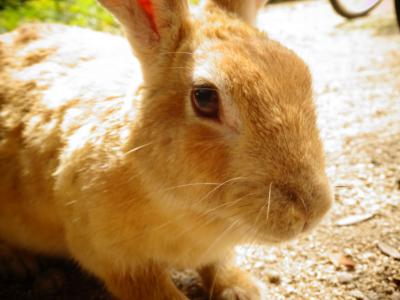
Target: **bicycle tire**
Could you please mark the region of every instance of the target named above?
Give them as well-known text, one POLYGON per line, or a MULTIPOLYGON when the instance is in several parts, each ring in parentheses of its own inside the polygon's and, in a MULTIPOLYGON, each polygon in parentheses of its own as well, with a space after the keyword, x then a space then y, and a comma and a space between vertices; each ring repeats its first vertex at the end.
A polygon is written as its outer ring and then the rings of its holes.
MULTIPOLYGON (((347 7, 346 6, 345 4, 346 0, 328 0, 335 11, 335 12, 344 17, 348 19, 352 19, 361 17, 365 16, 370 12, 382 2, 382 0, 377 0, 373 1, 368 5, 357 11, 353 11, 347 7)), ((399 0, 394 0, 396 4, 399 0)))

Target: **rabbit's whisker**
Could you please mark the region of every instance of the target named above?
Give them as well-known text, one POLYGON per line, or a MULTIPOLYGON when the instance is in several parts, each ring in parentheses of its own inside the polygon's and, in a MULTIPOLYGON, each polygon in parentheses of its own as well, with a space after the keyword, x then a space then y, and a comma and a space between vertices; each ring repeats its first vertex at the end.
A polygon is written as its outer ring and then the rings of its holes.
POLYGON ((168 69, 190 69, 188 67, 184 66, 180 67, 171 67, 168 69))
POLYGON ((268 200, 267 211, 266 222, 268 225, 269 217, 270 209, 271 197, 272 185, 272 181, 269 186, 268 198, 267 202, 268 200))
POLYGON ((215 290, 216 280, 218 275, 219 269, 217 268, 215 273, 214 276, 210 289, 209 294, 209 296, 208 300, 212 300, 213 299, 213 295, 215 290))
POLYGON ((252 227, 256 227, 258 222, 261 215, 264 211, 267 206, 269 206, 270 201, 269 203, 269 201, 265 201, 265 202, 261 208, 262 209, 259 209, 257 216, 254 223, 253 223, 252 227))
POLYGON ((214 217, 209 215, 208 214, 223 207, 230 207, 235 205, 239 202, 243 200, 243 198, 245 198, 251 195, 255 194, 256 193, 251 193, 237 199, 233 201, 224 203, 209 210, 201 214, 197 219, 199 221, 204 217, 208 218, 208 220, 202 223, 198 224, 196 223, 192 226, 191 226, 187 229, 181 232, 179 235, 175 236, 175 238, 181 236, 190 231, 195 227, 198 228, 209 224, 215 221, 217 218, 214 217))
POLYGON ((217 210, 222 207, 230 207, 236 205, 236 204, 249 196, 255 195, 257 193, 250 193, 231 201, 227 202, 221 205, 215 207, 205 212, 206 215, 216 210, 217 210))
POLYGON ((70 201, 66 203, 65 202, 65 206, 69 206, 74 204, 78 201, 77 200, 73 200, 71 201, 70 201))
MULTIPOLYGON (((205 212, 201 214, 197 220, 201 221, 201 218, 205 217, 209 218, 208 220, 200 224, 196 224, 188 229, 182 232, 177 236, 179 236, 183 235, 191 230, 196 226, 198 227, 203 226, 204 226, 211 223, 217 219, 208 214, 212 212, 223 207, 229 207, 233 206, 245 198, 255 193, 251 193, 241 197, 232 202, 227 202, 212 208, 205 212)), ((187 212, 183 214, 179 215, 179 217, 174 219, 174 221, 177 221, 187 215, 187 212)))
MULTIPOLYGON (((266 216, 266 224, 268 224, 270 209, 271 198, 272 186, 273 182, 271 182, 269 186, 268 197, 265 202, 261 209, 260 209, 255 222, 249 228, 245 233, 244 235, 246 235, 250 232, 252 232, 253 237, 248 240, 252 241, 248 244, 247 249, 244 255, 247 257, 249 252, 252 248, 256 248, 261 247, 255 242, 257 242, 259 235, 264 231, 260 228, 260 224, 258 224, 259 218, 262 212, 264 212, 266 208, 267 209, 266 216)), ((258 212, 258 209, 254 210, 258 212)), ((249 213, 252 214, 252 212, 249 213)))
MULTIPOLYGON (((211 218, 206 221, 197 223, 192 226, 187 230, 180 233, 179 236, 183 235, 191 230, 195 227, 205 226, 216 220, 208 214, 219 208, 225 207, 229 207, 233 206, 238 203, 245 198, 252 195, 254 195, 257 193, 249 193, 234 200, 229 202, 224 203, 219 206, 210 209, 198 217, 199 222, 204 217, 211 218)), ((164 228, 171 224, 175 223, 181 219, 187 216, 189 212, 185 212, 170 220, 155 227, 145 230, 139 234, 135 236, 129 238, 129 240, 132 240, 140 238, 144 235, 151 233, 155 233, 155 232, 164 228)), ((212 193, 221 188, 229 183, 232 183, 239 180, 247 180, 247 177, 235 177, 225 181, 221 183, 192 183, 198 185, 204 184, 209 185, 218 185, 207 194, 207 195, 196 202, 197 204, 199 203, 211 195, 212 193)), ((183 186, 189 186, 193 184, 191 184, 180 185, 183 186)), ((243 216, 242 212, 239 216, 243 216)), ((239 222, 237 220, 233 222, 239 222)), ((175 188, 172 187, 168 189, 175 188)), ((248 213, 253 213, 252 211, 248 213)))
MULTIPOLYGON (((243 256, 247 259, 248 256, 249 258, 249 251, 254 248, 256 244, 255 243, 260 233, 260 231, 256 228, 249 227, 242 235, 241 237, 251 236, 250 237, 245 239, 249 242, 247 242, 242 246, 245 250, 243 256)), ((253 214, 253 212, 249 212, 248 214, 253 214)))
MULTIPOLYGON (((179 220, 187 216, 188 212, 184 212, 186 213, 181 214, 175 218, 171 220, 150 229, 151 230, 146 230, 143 232, 135 236, 130 238, 131 239, 135 239, 139 238, 145 234, 152 233, 156 232, 156 231, 166 227, 167 226, 174 223, 179 220)), ((238 180, 238 178, 233 178, 221 183, 216 185, 219 185, 216 187, 220 188, 224 185, 235 180, 238 180)), ((231 202, 227 202, 226 204, 231 204, 232 206, 231 202)), ((201 202, 201 198, 200 201, 198 202, 201 202)), ((202 183, 197 183, 200 184, 202 183)))
POLYGON ((149 143, 144 144, 136 147, 132 149, 125 153, 125 155, 128 155, 132 153, 142 149, 152 144, 153 144, 153 142, 149 142, 149 143))
POLYGON ((168 52, 165 52, 159 53, 164 55, 173 54, 183 54, 192 55, 193 53, 194 52, 179 51, 172 51, 168 52))
MULTIPOLYGON (((252 211, 248 211, 247 213, 243 213, 237 214, 237 213, 230 215, 227 216, 227 219, 234 219, 236 217, 241 217, 253 214, 255 213, 252 211)), ((207 221, 197 226, 203 226, 211 222, 210 221, 210 220, 207 221)), ((184 252, 188 253, 192 251, 192 247, 188 247, 188 249, 184 252)), ((238 220, 234 220, 233 223, 237 223, 240 221, 238 220)), ((204 257, 203 254, 201 258, 204 257)), ((223 230, 226 231, 227 229, 223 230)), ((248 232, 247 230, 246 232, 248 232)))
MULTIPOLYGON (((256 216, 255 222, 253 222, 252 226, 250 226, 248 230, 244 232, 243 236, 247 236, 251 231, 253 236, 250 240, 251 241, 245 253, 245 256, 248 256, 248 251, 256 245, 257 244, 255 244, 259 235, 261 231, 261 230, 256 229, 260 226, 258 226, 258 222, 262 213, 267 209, 267 221, 268 223, 270 205, 271 195, 272 181, 270 184, 269 191, 269 195, 261 209, 257 209, 254 211, 258 211, 257 218, 256 216)), ((249 213, 252 214, 252 212, 249 213)))
MULTIPOLYGON (((202 226, 205 226, 217 220, 208 214, 220 208, 225 207, 230 207, 235 205, 241 201, 245 198, 252 195, 257 194, 255 193, 250 193, 248 194, 238 198, 233 201, 227 202, 220 205, 216 207, 210 209, 204 213, 203 213, 197 218, 196 223, 191 226, 187 229, 178 234, 175 238, 179 237, 190 231, 194 228, 198 228, 202 226), (200 222, 203 217, 208 218, 206 221, 200 222)), ((146 230, 139 235, 132 237, 132 239, 137 238, 139 238, 145 234, 153 233, 164 228, 169 225, 185 217, 189 213, 183 213, 177 217, 156 227, 149 229, 151 230, 146 230)))
POLYGON ((306 214, 307 216, 308 212, 307 206, 304 200, 300 197, 299 198, 304 208, 306 214))
MULTIPOLYGON (((258 222, 254 222, 256 223, 251 227, 249 228, 249 232, 251 232, 253 237, 249 240, 251 240, 249 247, 247 251, 250 251, 251 248, 253 248, 257 247, 257 245, 256 243, 258 239, 259 233, 260 235, 261 230, 258 230, 258 222), (253 227, 254 225, 254 229, 253 227)), ((265 206, 264 205, 262 210, 259 210, 262 212, 265 208, 265 206)), ((248 252, 246 252, 245 255, 248 256, 248 252)))
MULTIPOLYGON (((196 205, 202 202, 208 198, 214 193, 216 192, 227 184, 238 180, 242 180, 247 179, 244 177, 236 177, 227 180, 221 183, 220 183, 214 188, 210 191, 204 196, 191 204, 191 206, 196 205)), ((179 217, 183 217, 186 215, 184 214, 179 217)))
POLYGON ((198 182, 196 183, 191 183, 185 184, 174 186, 167 188, 164 189, 159 192, 163 192, 168 191, 175 189, 179 189, 180 188, 193 186, 204 185, 210 185, 215 186, 220 184, 221 183, 204 182, 198 182))
POLYGON ((258 238, 261 233, 261 230, 258 230, 257 226, 256 228, 254 228, 252 232, 253 232, 253 238, 249 249, 254 248, 252 249, 257 248, 255 249, 259 248, 259 244, 257 242, 258 238))
POLYGON ((243 179, 246 179, 243 177, 236 177, 225 181, 217 186, 209 192, 197 202, 195 203, 199 203, 205 200, 210 197, 213 193, 217 192, 220 188, 229 183, 235 181, 243 179))
POLYGON ((213 247, 220 241, 221 241, 223 237, 227 235, 227 233, 233 229, 239 222, 240 224, 240 220, 236 220, 229 226, 224 230, 222 232, 207 248, 205 252, 202 255, 199 260, 200 262, 204 256, 205 257, 212 248, 213 247))

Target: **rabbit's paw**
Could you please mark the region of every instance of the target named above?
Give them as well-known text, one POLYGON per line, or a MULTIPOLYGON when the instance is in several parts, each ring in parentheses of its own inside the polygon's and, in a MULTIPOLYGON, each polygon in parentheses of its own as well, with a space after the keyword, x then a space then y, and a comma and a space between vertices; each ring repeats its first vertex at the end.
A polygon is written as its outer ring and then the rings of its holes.
POLYGON ((30 254, 25 251, 15 249, 8 246, 1 242, 0 243, 0 280, 7 281, 12 281, 16 280, 18 281, 25 280, 34 276, 38 273, 39 269, 39 265, 37 260, 35 256, 30 254))
POLYGON ((253 278, 239 268, 227 265, 219 264, 213 264, 204 267, 199 270, 199 273, 202 278, 205 287, 209 294, 209 298, 213 300, 266 300, 265 285, 260 281, 253 278))
POLYGON ((257 280, 253 279, 255 286, 251 286, 241 287, 237 286, 233 287, 228 287, 222 290, 220 294, 214 299, 219 300, 266 300, 266 291, 265 285, 261 282, 257 280))
POLYGON ((250 291, 250 293, 241 288, 237 287, 233 287, 231 288, 227 288, 223 290, 221 294, 216 298, 219 300, 256 300, 260 299, 258 294, 252 293, 250 291))

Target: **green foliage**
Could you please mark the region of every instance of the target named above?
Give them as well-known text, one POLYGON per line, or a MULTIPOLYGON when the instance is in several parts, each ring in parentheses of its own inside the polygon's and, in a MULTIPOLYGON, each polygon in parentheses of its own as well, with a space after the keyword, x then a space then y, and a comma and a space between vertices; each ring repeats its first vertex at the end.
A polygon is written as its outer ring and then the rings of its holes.
MULTIPOLYGON (((7 5, 4 9, 0 10, 0 32, 8 31, 13 29, 21 23, 38 21, 49 22, 56 22, 85 27, 89 27, 98 30, 115 32, 118 31, 118 26, 112 16, 105 10, 94 0, 32 0, 28 1, 24 4, 12 5, 22 0, 7 0, 7 5)), ((3 4, 4 0, 0 0, 3 4)))
MULTIPOLYGON (((119 32, 119 27, 113 17, 94 0, 0 0, 0 33, 11 30, 22 23, 39 21, 44 22, 53 22, 62 23, 84 27, 88 27, 96 30, 114 32, 119 32)), ((200 0, 191 0, 191 4, 197 4, 200 0)))
POLYGON ((21 5, 25 2, 30 0, 0 0, 0 10, 5 8, 6 7, 18 7, 16 6, 21 5))

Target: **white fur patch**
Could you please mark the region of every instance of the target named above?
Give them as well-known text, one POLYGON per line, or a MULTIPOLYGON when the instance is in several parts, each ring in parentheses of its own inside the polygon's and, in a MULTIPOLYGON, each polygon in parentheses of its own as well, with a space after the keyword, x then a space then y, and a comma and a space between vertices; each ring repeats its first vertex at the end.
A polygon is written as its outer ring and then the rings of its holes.
MULTIPOLYGON (((225 77, 221 69, 217 69, 216 64, 211 63, 214 61, 219 61, 218 57, 210 57, 211 56, 210 52, 205 55, 199 55, 198 64, 194 68, 193 79, 194 77, 194 82, 205 83, 211 83, 217 87, 220 99, 220 114, 222 123, 233 132, 239 133, 241 126, 240 116, 237 108, 227 88, 228 85, 225 77), (205 56, 208 59, 204 59, 205 56)), ((215 56, 218 54, 213 54, 215 56)))

